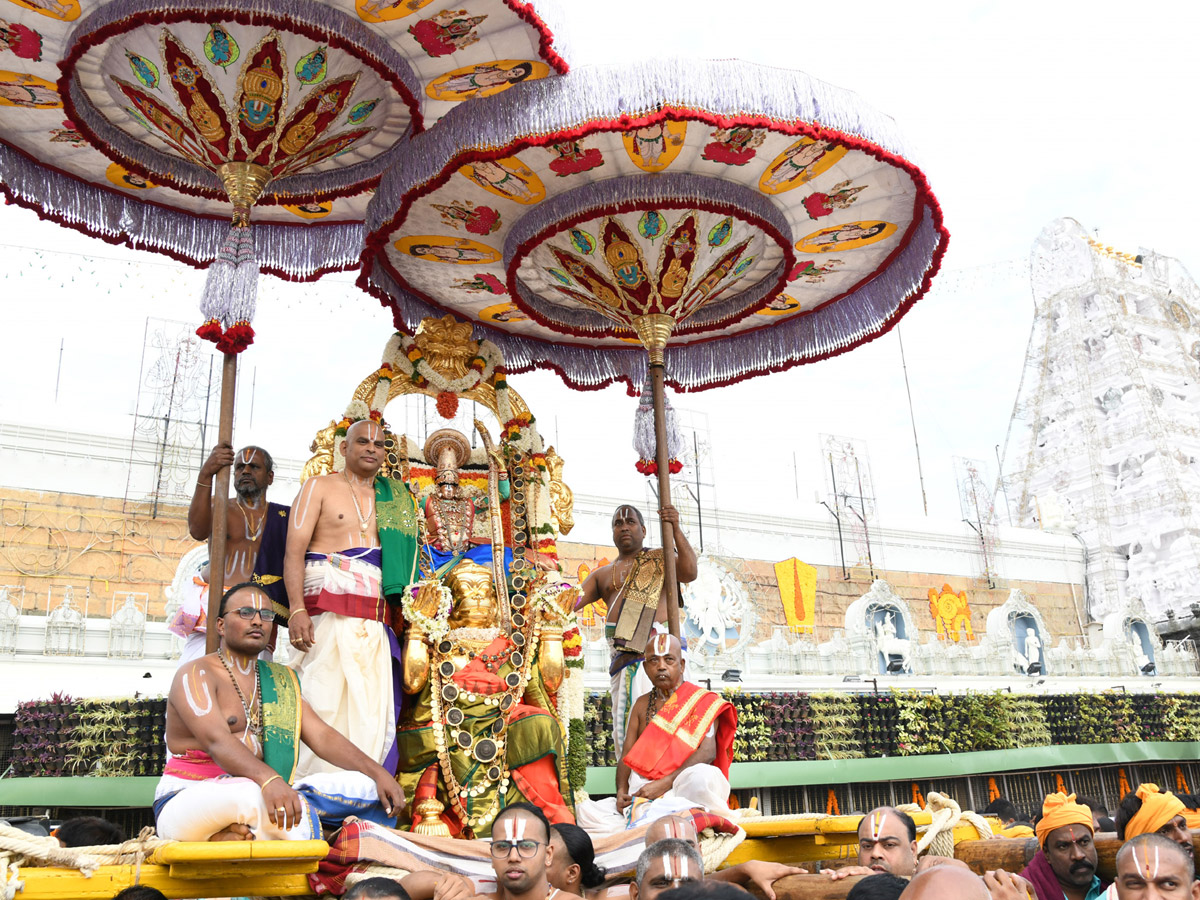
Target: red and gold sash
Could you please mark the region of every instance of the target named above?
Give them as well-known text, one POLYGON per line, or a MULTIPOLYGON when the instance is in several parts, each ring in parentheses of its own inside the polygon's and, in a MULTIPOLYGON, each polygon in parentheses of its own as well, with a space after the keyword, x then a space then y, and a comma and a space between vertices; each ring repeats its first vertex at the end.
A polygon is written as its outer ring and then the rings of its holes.
POLYGON ((709 729, 716 722, 716 757, 713 763, 728 777, 736 725, 736 709, 714 692, 705 690, 690 682, 683 682, 671 698, 655 715, 642 731, 634 745, 623 761, 635 772, 651 781, 676 772, 700 745, 709 729))

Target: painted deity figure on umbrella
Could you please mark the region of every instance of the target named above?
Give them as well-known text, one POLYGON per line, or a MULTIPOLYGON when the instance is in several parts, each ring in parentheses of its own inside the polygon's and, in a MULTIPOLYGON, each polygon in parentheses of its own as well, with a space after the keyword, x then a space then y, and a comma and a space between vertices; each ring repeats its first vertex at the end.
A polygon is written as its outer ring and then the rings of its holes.
POLYGON ((299 683, 293 670, 258 658, 271 639, 277 616, 260 586, 245 582, 231 587, 222 598, 216 626, 221 640, 217 651, 180 666, 171 687, 166 716, 166 741, 172 755, 156 790, 154 808, 159 836, 177 840, 321 839, 323 826, 336 827, 349 815, 392 826, 406 799, 392 775, 329 725, 301 697, 299 683), (338 771, 296 778, 295 763, 302 745, 338 771))
MULTIPOLYGON (((197 541, 209 541, 212 534, 214 477, 223 469, 232 466, 232 481, 235 492, 234 502, 227 506, 227 536, 223 585, 251 581, 262 586, 282 624, 286 623, 288 608, 283 582, 283 562, 288 529, 289 506, 266 501, 267 488, 274 482, 273 458, 264 448, 248 445, 235 452, 228 442, 217 443, 200 469, 188 513, 189 534, 197 541)), ((182 592, 179 610, 169 628, 185 640, 181 663, 205 653, 205 642, 209 576, 206 567, 182 592)))
MULTIPOLYGON (((619 555, 615 561, 592 572, 582 585, 579 608, 603 599, 607 605, 606 635, 610 650, 610 672, 615 748, 624 747, 627 720, 634 701, 650 689, 650 682, 642 673, 643 649, 652 632, 664 631, 667 619, 665 573, 662 550, 644 548, 646 530, 641 512, 633 506, 623 504, 613 513, 611 534, 619 555)), ((698 573, 697 557, 681 527, 677 510, 670 505, 659 510, 660 518, 671 525, 674 535, 677 580, 683 584, 694 581, 698 573)))
POLYGON ((475 836, 487 833, 498 813, 510 804, 530 800, 554 822, 572 822, 572 793, 567 780, 562 725, 556 717, 553 698, 563 681, 562 625, 578 591, 562 584, 536 591, 528 585, 507 595, 504 575, 465 559, 442 578, 425 581, 405 603, 407 626, 404 651, 404 689, 411 697, 397 736, 400 763, 399 780, 414 793, 412 830, 419 833, 475 836))
MULTIPOLYGON (((417 572, 419 511, 405 484, 378 475, 385 459, 385 428, 381 419, 366 418, 347 424, 340 449, 346 463, 343 471, 307 479, 294 504, 285 562, 285 581, 289 601, 291 642, 298 655, 293 665, 305 683, 305 698, 322 717, 375 760, 393 772, 397 762, 394 737, 402 696, 393 688, 401 661, 399 642, 389 626, 389 596, 397 599, 414 580, 417 572)), ((311 753, 302 750, 298 767, 301 774, 330 769, 311 753)))
POLYGON ((648 823, 660 817, 698 808, 728 817, 729 773, 737 719, 735 707, 716 693, 684 680, 685 663, 679 639, 667 634, 654 634, 646 645, 644 668, 654 687, 637 699, 631 712, 616 776, 617 797, 580 803, 577 810, 580 825, 592 833, 605 834, 648 823))

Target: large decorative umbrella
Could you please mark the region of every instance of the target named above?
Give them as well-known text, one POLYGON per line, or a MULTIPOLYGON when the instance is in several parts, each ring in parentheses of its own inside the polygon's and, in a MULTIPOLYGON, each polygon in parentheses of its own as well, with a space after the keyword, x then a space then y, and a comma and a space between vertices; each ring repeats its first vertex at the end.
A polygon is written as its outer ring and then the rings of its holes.
MULTIPOLYGON (((404 156, 409 139, 454 107, 565 70, 543 16, 522 0, 473 0, 467 9, 429 7, 432 0, 179 0, 7 0, 0 18, 0 47, 8 60, 0 71, 0 180, 7 197, 39 214, 108 241, 154 250, 195 265, 212 265, 201 305, 206 324, 198 331, 225 352, 219 439, 231 439, 236 354, 251 342, 258 268, 299 281, 353 265, 361 250, 365 207, 384 170, 404 156)), ((212 597, 222 588, 227 471, 217 478, 212 597)))
MULTIPOLYGON (((920 170, 908 160, 892 120, 865 107, 856 96, 798 73, 734 61, 678 62, 574 70, 564 77, 516 87, 488 104, 454 110, 432 131, 414 139, 411 152, 385 175, 368 211, 368 237, 359 284, 392 306, 397 327, 412 330, 423 317, 449 311, 476 323, 478 331, 503 349, 511 371, 551 368, 575 389, 595 389, 620 380, 633 394, 649 373, 654 405, 660 499, 670 501, 663 384, 682 390, 701 390, 836 355, 887 331, 927 289, 948 240, 939 208, 920 170)), ((675 592, 672 533, 664 523, 663 538, 670 594, 675 592)), ((670 630, 679 634, 677 595, 669 603, 670 630)))

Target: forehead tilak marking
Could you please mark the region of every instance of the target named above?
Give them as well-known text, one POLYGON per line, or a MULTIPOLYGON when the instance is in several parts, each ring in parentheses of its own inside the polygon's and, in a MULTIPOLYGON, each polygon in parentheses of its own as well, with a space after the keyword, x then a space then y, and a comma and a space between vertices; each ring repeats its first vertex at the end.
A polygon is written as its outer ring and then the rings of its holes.
POLYGON ((670 635, 660 633, 655 636, 654 645, 654 651, 657 656, 664 656, 670 651, 670 635))
POLYGON ((877 811, 872 813, 870 831, 870 838, 874 841, 878 841, 882 834, 887 818, 887 813, 882 811, 877 811))
POLYGON ((1154 845, 1154 857, 1153 866, 1151 865, 1150 856, 1150 848, 1148 844, 1143 844, 1142 850, 1143 852, 1143 867, 1147 881, 1157 879, 1160 859, 1160 846, 1154 845))
POLYGON ((673 881, 672 859, 669 854, 664 854, 661 859, 665 877, 667 881, 673 881))

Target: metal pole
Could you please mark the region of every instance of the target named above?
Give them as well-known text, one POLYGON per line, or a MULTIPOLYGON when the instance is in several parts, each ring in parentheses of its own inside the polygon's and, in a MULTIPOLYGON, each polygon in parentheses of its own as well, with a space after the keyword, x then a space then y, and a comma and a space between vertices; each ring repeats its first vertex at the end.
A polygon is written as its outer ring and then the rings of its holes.
POLYGON ((1011 506, 1002 470, 1003 468, 999 449, 1000 445, 997 443, 994 448, 998 464, 998 477, 1001 491, 1004 493, 1008 523, 1012 526, 1011 510, 1011 506))
POLYGON ((704 547, 703 526, 703 520, 701 500, 698 446, 698 442, 695 430, 693 433, 694 447, 695 471, 695 479, 696 487, 695 498, 697 505, 699 545, 700 551, 702 554, 704 547))
POLYGON ((844 545, 843 541, 839 515, 824 501, 819 501, 831 514, 835 520, 837 527, 843 572, 844 580, 849 580, 849 576, 846 567, 845 562, 844 545))
POLYGON ((876 576, 873 570, 873 560, 871 550, 868 524, 866 515, 865 500, 862 487, 861 472, 857 456, 855 456, 856 474, 858 483, 860 504, 862 508, 862 512, 858 514, 864 526, 864 535, 866 543, 868 556, 868 561, 872 579, 876 576))
MULTIPOLYGON (((663 363, 652 360, 649 367, 651 377, 656 444, 656 456, 659 503, 662 508, 671 504, 669 462, 665 416, 665 375, 663 363)), ((679 602, 674 541, 672 527, 660 518, 664 567, 664 590, 667 597, 668 631, 677 638, 681 636, 679 602)))
POLYGON ((210 362, 208 380, 205 403, 201 437, 201 465, 204 459, 204 451, 207 445, 207 432, 212 384, 213 359, 210 355, 210 362))
POLYGON ((794 481, 795 487, 795 496, 797 500, 799 496, 798 491, 798 466, 796 453, 794 450, 793 455, 794 481))
POLYGON ((994 587, 993 578, 990 568, 980 512, 978 502, 978 483, 977 481, 972 492, 972 497, 977 517, 978 529, 981 541, 981 546, 985 567, 985 572, 988 578, 989 587, 994 587))
POLYGON ((910 419, 912 426, 918 471, 924 514, 928 516, 927 498, 923 480, 923 475, 914 413, 902 339, 899 326, 897 326, 896 332, 899 343, 902 367, 910 412, 910 419))
MULTIPOLYGON (((849 576, 845 561, 844 542, 840 521, 840 516, 823 501, 821 504, 826 506, 834 517, 837 524, 841 560, 844 580, 849 580, 849 576)), ((829 460, 831 475, 831 481, 833 489, 833 495, 836 504, 837 490, 836 475, 832 457, 832 453, 829 453, 829 460)))
POLYGON ((152 518, 157 518, 159 499, 162 489, 163 471, 165 464, 165 452, 169 437, 169 430, 175 390, 178 382, 181 349, 177 347, 175 368, 166 413, 163 418, 163 436, 160 447, 154 498, 152 509, 152 518))
MULTIPOLYGON (((207 619, 206 652, 211 653, 217 649, 219 641, 216 625, 221 599, 225 589, 224 578, 228 523, 227 519, 230 476, 230 467, 224 467, 215 475, 214 484, 212 526, 210 544, 210 560, 209 599, 207 619)), ((237 355, 228 353, 224 355, 222 374, 218 442, 232 443, 232 435, 237 367, 237 355)))
POLYGON ((54 397, 55 403, 57 403, 61 378, 61 371, 63 355, 63 350, 65 342, 65 338, 60 340, 60 352, 58 362, 56 377, 55 395, 54 397))

